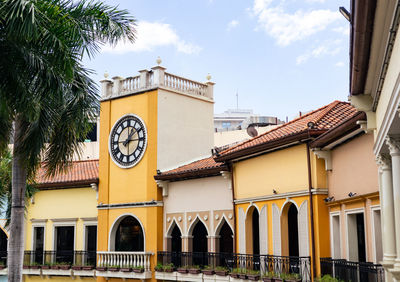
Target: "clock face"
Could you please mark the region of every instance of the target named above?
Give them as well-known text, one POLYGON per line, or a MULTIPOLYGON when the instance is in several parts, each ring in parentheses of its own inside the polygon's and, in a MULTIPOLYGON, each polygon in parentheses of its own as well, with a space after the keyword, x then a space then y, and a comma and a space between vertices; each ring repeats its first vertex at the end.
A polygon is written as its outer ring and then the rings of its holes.
POLYGON ((133 114, 127 114, 119 119, 114 125, 110 133, 109 140, 109 152, 114 162, 121 168, 129 168, 135 166, 140 161, 144 154, 147 143, 147 133, 145 125, 141 118, 133 114))

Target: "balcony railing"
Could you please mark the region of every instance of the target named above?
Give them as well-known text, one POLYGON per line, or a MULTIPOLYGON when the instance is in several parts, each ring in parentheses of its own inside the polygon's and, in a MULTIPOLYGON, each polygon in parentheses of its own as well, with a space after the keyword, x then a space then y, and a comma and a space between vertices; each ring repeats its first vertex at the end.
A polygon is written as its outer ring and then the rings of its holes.
POLYGON ((29 266, 36 265, 34 266, 49 265, 65 265, 70 266, 74 265, 85 266, 96 266, 96 251, 25 251, 24 256, 24 265, 29 266))
POLYGON ((321 272, 321 276, 328 274, 340 280, 347 281, 360 282, 364 281, 377 282, 385 281, 384 268, 380 265, 367 262, 353 262, 342 259, 320 258, 321 272))
POLYGON ((256 271, 263 275, 269 272, 280 274, 299 274, 303 282, 304 281, 311 281, 310 257, 272 256, 274 255, 255 255, 228 253, 195 252, 158 252, 158 263, 164 265, 172 263, 175 268, 187 268, 195 265, 201 268, 210 268, 223 267, 230 271, 237 269, 241 269, 245 271, 256 271))
POLYGON ((147 252, 117 252, 111 251, 103 252, 99 251, 101 252, 97 252, 98 256, 98 260, 97 263, 98 267, 104 267, 127 268, 142 268, 146 272, 151 271, 150 266, 150 258, 153 253, 147 252))

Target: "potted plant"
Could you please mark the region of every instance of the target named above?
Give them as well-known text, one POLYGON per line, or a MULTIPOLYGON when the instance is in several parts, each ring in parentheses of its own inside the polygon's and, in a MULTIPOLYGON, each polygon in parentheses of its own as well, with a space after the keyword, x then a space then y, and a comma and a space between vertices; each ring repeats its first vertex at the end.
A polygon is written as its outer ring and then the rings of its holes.
POLYGON ((43 269, 41 270, 46 270, 50 269, 50 263, 46 262, 47 263, 43 264, 41 268, 43 269))
POLYGON ((218 266, 214 268, 216 269, 214 270, 216 275, 221 276, 226 276, 228 273, 228 269, 226 267, 218 266))
POLYGON ((105 266, 100 266, 96 267, 96 270, 101 271, 106 271, 107 269, 107 267, 105 266))
POLYGON ((31 262, 30 269, 40 269, 40 264, 39 264, 35 262, 33 262, 32 264, 31 262))
POLYGON ((175 270, 173 269, 175 269, 173 264, 171 263, 169 264, 167 264, 162 267, 164 272, 171 273, 175 270))
POLYGON ((198 265, 193 265, 189 267, 189 273, 192 274, 199 274, 201 270, 200 271, 200 266, 198 265))
POLYGON ((132 271, 132 267, 130 266, 126 267, 121 267, 120 270, 122 272, 131 272, 132 271))
POLYGON ((301 281, 301 276, 299 274, 295 273, 290 273, 285 275, 287 276, 285 278, 284 276, 284 281, 287 282, 296 282, 301 281))
POLYGON ((58 270, 59 269, 59 265, 54 263, 52 263, 51 265, 50 263, 50 268, 54 270, 58 270))
POLYGON ((86 264, 82 266, 82 270, 89 271, 94 269, 94 265, 90 264, 86 264))
POLYGON ((108 266, 107 270, 110 271, 114 272, 119 271, 119 266, 117 265, 112 265, 108 266))
POLYGON ((273 282, 275 281, 274 277, 275 277, 278 275, 273 272, 268 272, 264 274, 262 278, 263 281, 268 282, 273 282))
POLYGON ((144 267, 142 266, 135 266, 137 267, 133 267, 133 272, 138 273, 143 273, 144 271, 144 267))
POLYGON ((67 270, 71 268, 71 267, 70 263, 66 262, 62 262, 58 263, 58 265, 59 269, 63 270, 67 270))
POLYGON ((154 269, 155 271, 159 272, 163 272, 164 271, 163 266, 161 263, 157 263, 157 264, 154 269))
POLYGON ((247 276, 249 280, 258 281, 260 278, 260 271, 256 270, 250 270, 247 272, 247 276))
POLYGON ((72 269, 73 270, 82 270, 82 266, 79 264, 75 264, 71 267, 72 269))
POLYGON ((185 274, 188 272, 187 266, 182 266, 177 269, 178 273, 185 274))
POLYGON ((2 270, 6 267, 5 266, 4 262, 0 262, 0 270, 2 270))
POLYGON ((246 271, 247 270, 242 268, 240 269, 239 278, 242 279, 247 279, 246 271))
POLYGON ((23 267, 23 269, 29 269, 31 267, 28 265, 24 264, 23 267))
POLYGON ((212 275, 214 274, 214 270, 212 266, 208 265, 207 266, 206 265, 202 271, 203 274, 208 275, 212 275))
POLYGON ((236 268, 232 269, 232 270, 230 274, 231 277, 238 279, 241 272, 241 269, 239 268, 236 268))

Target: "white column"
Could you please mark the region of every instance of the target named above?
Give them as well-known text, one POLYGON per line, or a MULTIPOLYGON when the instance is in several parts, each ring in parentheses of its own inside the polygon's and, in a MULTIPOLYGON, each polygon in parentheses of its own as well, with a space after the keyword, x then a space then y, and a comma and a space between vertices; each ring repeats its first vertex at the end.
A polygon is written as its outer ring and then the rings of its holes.
POLYGON ((395 228, 394 213, 393 189, 392 182, 392 178, 391 163, 390 156, 384 154, 380 154, 377 158, 377 162, 380 168, 381 182, 381 190, 380 201, 381 209, 383 213, 383 248, 384 255, 382 264, 385 268, 387 270, 393 267, 396 256, 395 228))
POLYGON ((387 136, 386 143, 388 146, 392 160, 392 168, 393 190, 393 199, 395 204, 394 207, 395 232, 396 246, 397 258, 396 256, 394 267, 391 271, 394 277, 398 280, 400 279, 400 140, 396 140, 393 138, 387 136))

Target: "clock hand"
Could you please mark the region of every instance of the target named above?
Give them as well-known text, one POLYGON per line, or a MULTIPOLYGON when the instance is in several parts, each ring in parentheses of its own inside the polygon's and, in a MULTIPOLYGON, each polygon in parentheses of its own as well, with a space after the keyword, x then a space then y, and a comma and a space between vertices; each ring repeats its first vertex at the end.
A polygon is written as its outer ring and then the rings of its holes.
POLYGON ((127 144, 131 139, 134 133, 134 130, 133 127, 127 138, 123 143, 124 146, 126 147, 127 144))

